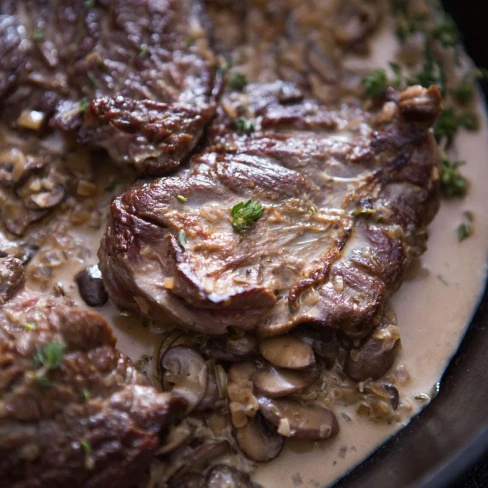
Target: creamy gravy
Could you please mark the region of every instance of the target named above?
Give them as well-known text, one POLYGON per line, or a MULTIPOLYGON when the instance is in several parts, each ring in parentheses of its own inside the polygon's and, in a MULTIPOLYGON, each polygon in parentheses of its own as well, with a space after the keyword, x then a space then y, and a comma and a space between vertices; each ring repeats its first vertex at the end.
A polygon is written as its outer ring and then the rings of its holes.
MULTIPOLYGON (((460 132, 450 156, 469 162, 462 170, 471 183, 468 195, 462 200, 444 201, 438 215, 431 226, 427 252, 422 257, 414 277, 406 281, 394 297, 391 304, 397 315, 402 337, 402 350, 393 369, 403 364, 411 377, 405 385, 397 385, 403 402, 411 405, 411 418, 427 405, 437 391, 439 381, 449 361, 457 349, 484 288, 488 245, 488 220, 483 217, 488 204, 488 194, 485 189, 488 173, 486 158, 488 151, 488 136, 486 115, 479 95, 481 127, 478 133, 460 132), (456 230, 466 209, 474 213, 474 234, 462 243, 458 241, 456 230)), ((318 443, 289 440, 280 456, 271 463, 258 466, 253 478, 265 487, 317 487, 331 484, 362 461, 410 420, 390 425, 358 417, 353 406, 336 409, 341 431, 335 439, 318 443)), ((122 313, 109 303, 99 310, 114 329, 118 339, 118 347, 135 361, 146 355, 153 356, 159 344, 159 337, 142 326, 142 319, 122 313)), ((97 252, 103 227, 98 231, 79 226, 72 230, 72 237, 79 240, 90 252, 84 264, 72 257, 58 270, 54 281, 62 283, 66 294, 81 306, 85 306, 78 293, 72 278, 77 271, 98 261, 97 252)), ((391 43, 396 41, 387 31, 378 35, 376 47, 367 65, 386 66, 391 54, 391 43)), ((100 201, 100 206, 106 208, 109 199, 105 194, 100 201)), ((38 289, 35 283, 29 281, 28 288, 38 289)), ((107 177, 103 170, 100 178, 105 182, 107 177)), ((116 194, 123 190, 119 184, 116 194)), ((30 266, 36 266, 35 258, 30 266)))

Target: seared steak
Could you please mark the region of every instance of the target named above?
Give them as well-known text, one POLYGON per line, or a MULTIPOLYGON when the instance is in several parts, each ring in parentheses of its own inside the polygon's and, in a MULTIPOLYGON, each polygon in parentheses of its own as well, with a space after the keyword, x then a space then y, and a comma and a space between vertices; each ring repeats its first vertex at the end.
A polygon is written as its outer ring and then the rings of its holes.
POLYGON ((99 253, 104 280, 111 298, 122 307, 134 308, 157 320, 169 320, 187 329, 212 334, 224 334, 227 328, 256 329, 262 335, 281 334, 304 322, 340 329, 352 337, 363 337, 380 321, 385 301, 400 285, 406 265, 425 250, 426 229, 439 206, 438 151, 430 129, 441 109, 441 97, 437 88, 412 87, 401 93, 389 89, 382 102, 364 112, 357 106, 341 106, 333 110, 305 97, 289 83, 277 83, 249 85, 244 93, 232 93, 223 100, 217 119, 209 131, 207 149, 192 159, 190 168, 173 177, 165 178, 133 189, 113 201, 109 222, 99 253), (250 200, 265 205, 262 218, 245 229, 233 229, 231 211, 236 204, 250 200))
POLYGON ((213 57, 208 49, 197 3, 192 0, 166 0, 155 2, 147 0, 97 0, 89 2, 82 0, 62 0, 56 3, 45 0, 29 0, 21 2, 4 0, 0 8, 0 116, 16 127, 22 113, 35 110, 54 127, 79 132, 79 140, 94 147, 106 149, 112 158, 119 163, 134 163, 140 170, 157 173, 173 169, 193 149, 215 109, 212 99, 215 72, 213 57))
MULTIPOLYGON (((173 417, 185 408, 181 401, 166 393, 156 393, 145 381, 126 357, 114 348, 115 340, 110 329, 99 314, 75 308, 64 298, 45 297, 25 292, 3 305, 0 311, 0 487, 87 487, 130 486, 148 465, 159 445, 159 437, 169 425, 173 417)), ((1 300, 11 297, 23 281, 20 262, 12 258, 0 259, 1 300)))

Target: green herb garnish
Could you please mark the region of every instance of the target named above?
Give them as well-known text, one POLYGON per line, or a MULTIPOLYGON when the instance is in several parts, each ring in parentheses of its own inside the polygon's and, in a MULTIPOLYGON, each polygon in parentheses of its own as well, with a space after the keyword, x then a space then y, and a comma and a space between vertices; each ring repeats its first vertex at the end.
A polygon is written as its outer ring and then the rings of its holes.
POLYGON ((37 28, 33 30, 32 34, 32 38, 37 42, 41 42, 45 41, 45 34, 43 30, 38 28, 37 28))
POLYGON ((188 199, 182 195, 177 195, 177 198, 179 201, 184 203, 187 202, 188 199))
POLYGON ((362 79, 362 83, 365 89, 365 92, 368 97, 375 97, 381 95, 386 89, 388 85, 387 77, 385 70, 380 68, 375 70, 375 72, 371 74, 366 76, 362 79))
POLYGON ((183 249, 186 247, 187 243, 187 236, 185 231, 183 230, 181 230, 178 234, 177 239, 179 244, 183 249))
POLYGON ((458 226, 457 233, 459 241, 461 242, 468 238, 472 233, 472 228, 470 223, 464 222, 458 226))
POLYGON ((246 202, 241 202, 237 204, 232 208, 231 212, 232 220, 232 224, 233 228, 237 231, 242 231, 249 228, 253 225, 263 216, 264 210, 264 206, 257 202, 252 202, 250 199, 246 202))
POLYGON ((230 88, 234 89, 235 90, 241 90, 246 86, 248 82, 246 77, 243 73, 234 72, 229 75, 228 85, 229 83, 230 88))
POLYGON ((186 37, 185 43, 187 47, 191 47, 195 42, 195 39, 192 37, 188 37, 187 39, 186 37))
POLYGON ((310 208, 310 212, 313 214, 317 214, 317 207, 313 205, 310 208))
POLYGON ((87 98, 84 98, 78 102, 79 106, 79 109, 81 113, 84 113, 88 110, 90 103, 87 98))
POLYGON ((64 359, 64 351, 66 346, 61 343, 46 343, 42 349, 39 345, 36 345, 36 350, 33 356, 35 370, 34 375, 35 380, 42 386, 50 387, 54 385, 46 376, 49 371, 58 368, 62 363, 64 359))
POLYGON ((31 331, 36 330, 37 326, 37 324, 31 323, 26 323, 24 326, 26 331, 31 331))
POLYGON ((433 32, 434 37, 437 39, 444 48, 455 47, 459 44, 460 40, 460 34, 456 24, 450 15, 446 15, 443 20, 433 32))
POLYGON ((372 215, 376 213, 376 210, 374 209, 363 207, 361 206, 354 210, 351 214, 351 216, 355 217, 363 215, 372 215))
POLYGON ((85 401, 88 401, 90 398, 90 392, 86 389, 82 389, 82 394, 85 401))
POLYGON ((249 133, 254 132, 255 128, 253 124, 249 121, 245 119, 241 118, 234 119, 234 123, 239 133, 249 133))
POLYGON ((458 120, 458 124, 466 129, 466 130, 471 131, 475 131, 479 130, 479 122, 478 118, 475 113, 469 112, 464 112, 459 116, 458 120))
POLYGON ((419 84, 428 89, 432 85, 437 85, 442 94, 445 95, 446 78, 446 74, 440 61, 435 56, 432 50, 426 47, 426 60, 422 71, 416 74, 411 81, 412 84, 419 84))
POLYGON ((467 189, 467 181, 463 175, 459 171, 459 167, 465 163, 460 161, 451 162, 444 154, 441 159, 441 169, 440 173, 441 191, 445 198, 452 198, 465 196, 467 189))
POLYGON ((92 456, 92 446, 90 442, 86 440, 82 440, 81 439, 80 444, 83 449, 85 456, 85 468, 90 470, 93 469, 94 465, 94 460, 92 456))
POLYGON ((469 77, 464 77, 456 87, 452 91, 453 96, 460 104, 465 105, 469 103, 473 99, 475 91, 474 83, 472 81, 469 77))
POLYGON ((107 184, 104 189, 105 192, 111 192, 115 190, 118 185, 118 180, 114 178, 107 183, 107 184))
POLYGON ((439 142, 443 139, 445 139, 450 142, 457 132, 458 128, 458 120, 455 113, 453 108, 447 107, 441 114, 438 118, 434 128, 434 132, 437 142, 439 142))
POLYGON ((90 9, 94 7, 95 1, 96 0, 84 0, 83 4, 85 9, 90 9))

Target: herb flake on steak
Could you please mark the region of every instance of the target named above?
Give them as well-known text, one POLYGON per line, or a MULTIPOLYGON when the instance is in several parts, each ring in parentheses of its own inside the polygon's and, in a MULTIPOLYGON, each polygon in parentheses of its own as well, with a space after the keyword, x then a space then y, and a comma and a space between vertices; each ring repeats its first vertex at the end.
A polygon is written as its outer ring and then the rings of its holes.
POLYGON ((13 258, 2 258, 0 262, 1 298, 11 298, 0 310, 0 487, 24 487, 65 486, 80 487, 132 486, 149 465, 160 444, 160 435, 165 433, 175 415, 182 413, 185 407, 184 402, 166 393, 157 393, 136 370, 128 358, 114 348, 115 338, 103 318, 96 313, 76 308, 65 298, 44 297, 26 291, 12 299, 23 280, 20 261, 13 258))
POLYGON ((208 129, 207 149, 192 158, 190 167, 174 177, 160 179, 133 189, 113 201, 108 225, 99 253, 101 270, 110 296, 119 306, 133 308, 157 320, 168 320, 184 328, 210 334, 224 334, 229 326, 247 330, 257 329, 262 336, 281 334, 303 323, 339 328, 352 337, 363 338, 381 319, 386 300, 400 285, 408 262, 425 251, 426 228, 439 206, 438 151, 430 129, 441 110, 441 97, 437 88, 412 87, 401 93, 389 89, 382 104, 367 111, 345 104, 333 110, 296 94, 294 87, 282 82, 248 85, 244 94, 234 93, 224 97, 216 122, 208 129), (267 209, 257 223, 242 233, 232 227, 231 210, 239 201, 258 201, 267 209), (229 114, 245 113, 257 130, 246 134, 236 132, 234 120, 229 114), (176 236, 185 232, 185 246, 181 246, 176 236))

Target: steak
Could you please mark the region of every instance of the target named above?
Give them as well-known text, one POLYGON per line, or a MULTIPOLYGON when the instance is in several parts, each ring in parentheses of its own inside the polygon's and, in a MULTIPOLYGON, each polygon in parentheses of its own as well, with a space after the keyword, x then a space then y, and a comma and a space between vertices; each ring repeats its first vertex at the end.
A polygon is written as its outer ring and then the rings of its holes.
POLYGON ((159 439, 175 416, 185 408, 182 401, 166 393, 157 393, 136 370, 128 358, 114 348, 115 338, 103 318, 96 313, 76 308, 65 298, 45 297, 25 291, 13 298, 23 282, 22 265, 16 258, 1 258, 0 263, 0 300, 11 299, 0 308, 0 487, 84 487, 131 486, 148 466, 160 443, 159 439))
POLYGON ((0 117, 15 127, 23 127, 21 115, 25 116, 34 111, 41 128, 48 119, 50 127, 77 132, 79 141, 92 147, 105 149, 116 162, 135 165, 141 171, 160 173, 173 169, 195 146, 216 108, 212 91, 215 84, 215 65, 212 53, 208 50, 205 33, 200 21, 201 13, 196 0, 114 0, 62 0, 55 3, 45 0, 29 0, 21 2, 6 0, 1 2, 0 19, 0 117))
POLYGON ((229 327, 256 331, 263 336, 282 334, 303 323, 336 328, 354 338, 362 338, 380 322, 386 300, 400 285, 409 262, 425 250, 427 226, 439 207, 438 151, 430 129, 441 110, 441 97, 437 88, 412 87, 401 93, 389 88, 383 99, 366 110, 357 105, 341 105, 332 110, 305 96, 292 85, 282 82, 248 85, 244 93, 226 94, 213 124, 209 129, 206 150, 192 158, 190 167, 173 176, 139 186, 112 201, 109 222, 98 253, 104 281, 112 300, 122 307, 132 308, 156 320, 170 321, 186 329, 211 334, 225 334, 229 327), (237 204, 249 201, 258 202, 265 207, 261 218, 244 228, 233 228, 231 212, 237 204))

